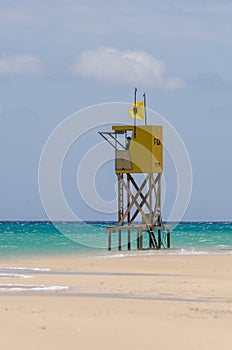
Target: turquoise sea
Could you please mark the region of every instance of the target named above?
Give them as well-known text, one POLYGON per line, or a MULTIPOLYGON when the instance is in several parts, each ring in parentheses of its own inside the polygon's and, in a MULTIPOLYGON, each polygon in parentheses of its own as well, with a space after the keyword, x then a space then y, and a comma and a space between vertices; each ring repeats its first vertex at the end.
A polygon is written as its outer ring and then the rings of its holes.
MULTIPOLYGON (((136 234, 132 232, 132 251, 128 252, 125 245, 120 253, 117 250, 117 238, 115 234, 112 240, 114 246, 111 252, 107 252, 107 241, 106 226, 113 225, 117 223, 109 222, 64 223, 36 222, 5 222, 0 222, 0 257, 12 257, 30 255, 58 255, 62 254, 107 255, 120 256, 132 254, 207 254, 232 254, 232 222, 182 222, 177 225, 173 223, 173 229, 171 233, 171 249, 162 249, 158 251, 136 251, 136 234)), ((123 243, 126 244, 126 232, 123 236, 123 243)), ((147 238, 144 241, 145 247, 147 238)))

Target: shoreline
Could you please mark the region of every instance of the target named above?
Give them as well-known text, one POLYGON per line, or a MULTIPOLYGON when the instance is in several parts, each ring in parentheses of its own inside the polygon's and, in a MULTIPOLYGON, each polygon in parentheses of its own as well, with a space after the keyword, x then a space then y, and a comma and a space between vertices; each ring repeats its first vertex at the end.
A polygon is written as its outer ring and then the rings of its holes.
POLYGON ((186 247, 184 248, 175 248, 155 250, 143 249, 145 250, 120 250, 122 251, 114 250, 109 251, 107 250, 86 251, 64 252, 45 251, 37 252, 24 252, 17 254, 13 254, 0 255, 0 265, 6 261, 13 261, 18 260, 22 261, 35 260, 35 259, 42 260, 46 259, 50 260, 59 259, 89 259, 114 259, 154 257, 173 257, 177 256, 181 257, 190 256, 232 256, 232 247, 217 249, 212 249, 211 247, 207 249, 204 247, 186 247))

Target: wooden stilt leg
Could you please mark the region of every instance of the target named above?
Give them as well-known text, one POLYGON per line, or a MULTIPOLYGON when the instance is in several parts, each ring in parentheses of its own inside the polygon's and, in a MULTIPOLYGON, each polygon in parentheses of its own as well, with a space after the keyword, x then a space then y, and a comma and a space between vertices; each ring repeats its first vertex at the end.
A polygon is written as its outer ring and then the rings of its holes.
POLYGON ((111 231, 109 231, 108 234, 108 251, 111 251, 111 231))
POLYGON ((140 240, 139 235, 140 237, 140 232, 141 231, 137 230, 137 248, 139 251, 140 247, 140 240))
POLYGON ((121 234, 121 230, 119 230, 118 233, 118 250, 121 251, 121 238, 122 240, 121 234))
POLYGON ((170 231, 171 230, 167 229, 167 248, 170 248, 170 231))
POLYGON ((140 232, 139 238, 139 242, 140 250, 144 249, 143 248, 143 232, 140 232))
POLYGON ((131 239, 130 230, 128 230, 128 250, 131 250, 131 239))
POLYGON ((148 232, 149 236, 149 249, 152 249, 152 238, 150 234, 148 232))
POLYGON ((158 230, 158 249, 162 248, 161 247, 161 230, 158 230))

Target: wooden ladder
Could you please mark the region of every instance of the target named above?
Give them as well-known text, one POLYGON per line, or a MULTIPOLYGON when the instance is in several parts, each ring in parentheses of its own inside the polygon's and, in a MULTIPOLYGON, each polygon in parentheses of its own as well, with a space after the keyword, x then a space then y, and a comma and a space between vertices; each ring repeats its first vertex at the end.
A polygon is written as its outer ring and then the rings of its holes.
POLYGON ((148 226, 148 230, 147 232, 149 233, 150 241, 151 245, 153 249, 159 249, 156 238, 155 237, 153 230, 151 226, 148 226))

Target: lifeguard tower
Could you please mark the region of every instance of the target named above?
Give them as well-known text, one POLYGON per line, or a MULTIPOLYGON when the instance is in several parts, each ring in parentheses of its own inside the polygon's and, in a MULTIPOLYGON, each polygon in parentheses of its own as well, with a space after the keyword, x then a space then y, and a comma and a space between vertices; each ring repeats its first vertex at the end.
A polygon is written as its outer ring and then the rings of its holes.
POLYGON ((161 212, 161 178, 163 170, 163 147, 162 126, 154 125, 144 125, 140 126, 126 125, 112 126, 112 131, 98 132, 115 150, 115 171, 118 181, 118 221, 117 226, 107 226, 108 240, 108 250, 111 250, 111 239, 112 233, 118 233, 118 250, 122 250, 122 234, 127 232, 127 249, 131 251, 131 232, 136 230, 137 236, 137 249, 160 249, 161 247, 170 248, 170 227, 163 226, 161 212), (148 243, 146 248, 143 243, 144 234, 148 234, 148 243), (165 243, 163 237, 166 236, 165 243))

